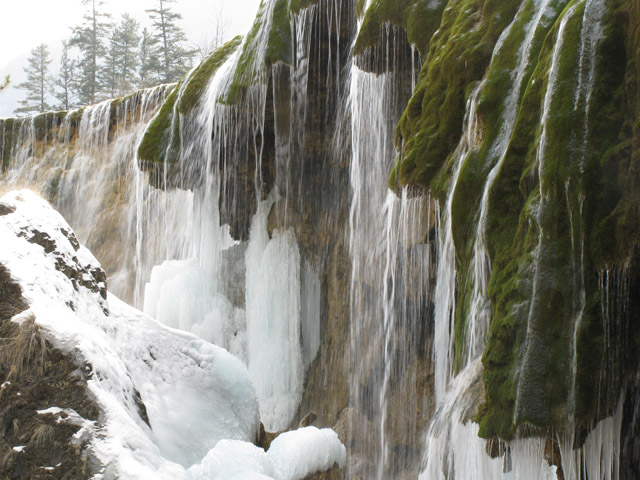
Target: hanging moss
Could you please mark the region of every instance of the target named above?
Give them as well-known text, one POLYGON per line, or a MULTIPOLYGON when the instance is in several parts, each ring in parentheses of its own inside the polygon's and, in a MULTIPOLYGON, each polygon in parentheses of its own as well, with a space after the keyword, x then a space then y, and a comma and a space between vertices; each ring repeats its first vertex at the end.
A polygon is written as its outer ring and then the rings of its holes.
MULTIPOLYGON (((166 153, 171 136, 171 130, 174 114, 174 109, 178 94, 179 87, 177 87, 167 98, 155 116, 149 124, 138 148, 138 159, 142 162, 150 162, 161 163, 165 161, 169 161, 171 157, 167 158, 166 153)), ((178 127, 178 123, 179 119, 176 119, 176 130, 178 127)))
POLYGON ((607 135, 594 138, 603 153, 600 158, 602 174, 599 180, 606 188, 600 188, 596 206, 599 213, 591 240, 592 248, 591 253, 597 266, 601 268, 606 265, 624 264, 630 258, 634 248, 640 241, 640 5, 630 0, 618 0, 616 4, 614 20, 608 27, 609 57, 604 58, 609 67, 602 81, 594 91, 594 100, 599 103, 598 127, 607 135), (624 80, 621 85, 615 81, 620 75, 621 65, 624 69, 624 80), (616 135, 618 141, 609 145, 606 139, 616 135), (611 96, 611 91, 616 99, 607 103, 606 99, 611 96))
POLYGON ((399 123, 397 130, 397 144, 402 147, 402 158, 397 171, 398 183, 393 186, 397 189, 406 186, 427 189, 441 170, 456 147, 461 132, 465 108, 465 95, 472 83, 481 79, 486 71, 497 39, 513 18, 518 6, 515 2, 505 2, 494 0, 451 0, 444 11, 439 29, 430 42, 429 51, 414 93, 399 123))
POLYGON ((279 61, 289 64, 293 63, 293 56, 290 17, 291 13, 312 3, 308 0, 303 0, 293 3, 293 8, 289 6, 288 0, 275 0, 271 19, 266 17, 269 12, 267 3, 263 0, 253 25, 247 36, 239 59, 237 64, 232 83, 222 101, 228 104, 236 104, 244 94, 249 86, 259 82, 267 82, 265 78, 260 74, 279 61), (267 35, 266 49, 265 53, 259 50, 264 47, 261 42, 263 35, 267 35), (265 33, 263 29, 269 26, 269 31, 265 33))

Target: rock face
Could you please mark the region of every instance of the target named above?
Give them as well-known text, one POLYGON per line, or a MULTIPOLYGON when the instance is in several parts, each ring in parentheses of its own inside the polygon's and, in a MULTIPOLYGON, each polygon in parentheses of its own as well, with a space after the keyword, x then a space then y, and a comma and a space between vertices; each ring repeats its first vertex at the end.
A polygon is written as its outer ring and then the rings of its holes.
POLYGON ((97 422, 99 410, 87 389, 86 380, 86 370, 79 368, 71 357, 54 348, 31 316, 26 315, 19 324, 10 319, 28 309, 28 305, 22 295, 21 289, 4 266, 0 264, 0 329, 4 340, 0 350, 0 375, 2 379, 0 416, 3 420, 1 427, 0 453, 2 460, 1 470, 5 478, 12 479, 29 478, 90 478, 96 471, 100 461, 87 451, 88 439, 82 436, 76 437, 82 426, 76 419, 83 418, 92 422, 97 422), (64 411, 62 415, 55 411, 45 412, 53 407, 59 407, 64 411), (72 418, 65 412, 75 412, 76 418, 72 418))

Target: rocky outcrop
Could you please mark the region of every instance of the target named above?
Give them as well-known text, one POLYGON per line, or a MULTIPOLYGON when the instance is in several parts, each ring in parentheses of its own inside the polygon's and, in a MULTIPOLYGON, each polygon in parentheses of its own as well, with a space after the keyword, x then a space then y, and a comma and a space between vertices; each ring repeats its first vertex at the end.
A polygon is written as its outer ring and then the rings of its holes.
POLYGON ((8 270, 0 263, 0 335, 3 339, 0 345, 0 419, 0 470, 4 478, 11 479, 31 478, 35 479, 58 478, 89 479, 98 469, 101 463, 87 449, 89 437, 76 435, 82 428, 82 421, 98 422, 99 409, 86 386, 88 366, 78 365, 74 359, 54 347, 39 326, 35 323, 32 315, 19 315, 29 307, 22 295, 20 286, 12 279, 8 270))

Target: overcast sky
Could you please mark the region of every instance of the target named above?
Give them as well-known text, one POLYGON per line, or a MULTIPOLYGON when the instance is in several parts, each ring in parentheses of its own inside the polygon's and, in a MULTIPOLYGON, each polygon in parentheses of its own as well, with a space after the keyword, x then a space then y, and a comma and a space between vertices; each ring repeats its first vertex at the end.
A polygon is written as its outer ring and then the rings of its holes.
MULTIPOLYGON (((11 74, 13 87, 24 80, 23 68, 31 49, 42 43, 48 44, 54 60, 50 66, 52 71, 56 71, 62 41, 69 38, 72 27, 80 24, 86 8, 80 0, 3 0, 0 15, 0 81, 7 74, 11 74)), ((181 24, 185 31, 189 40, 197 45, 205 44, 211 37, 219 13, 226 21, 226 38, 247 33, 253 21, 261 0, 178 0, 173 6, 174 11, 181 13, 183 17, 181 24)), ((122 13, 128 12, 138 20, 143 28, 150 23, 145 9, 153 8, 158 0, 104 0, 103 10, 111 14, 114 21, 119 21, 122 13)), ((11 116, 18 100, 23 98, 23 91, 14 88, 10 88, 0 95, 0 117, 11 116)))

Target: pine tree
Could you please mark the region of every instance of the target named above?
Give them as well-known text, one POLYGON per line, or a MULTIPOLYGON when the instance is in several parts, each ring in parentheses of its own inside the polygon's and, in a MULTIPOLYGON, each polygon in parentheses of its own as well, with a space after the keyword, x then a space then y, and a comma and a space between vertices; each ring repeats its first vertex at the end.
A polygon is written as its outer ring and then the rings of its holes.
POLYGON ((42 44, 32 50, 27 65, 24 70, 27 75, 27 80, 16 87, 26 91, 26 98, 20 102, 20 107, 14 110, 15 113, 25 113, 29 114, 47 111, 51 108, 46 99, 49 89, 50 80, 49 73, 49 65, 51 62, 46 44, 42 44))
POLYGON ((136 71, 139 65, 138 46, 140 42, 139 27, 139 23, 128 14, 124 13, 119 28, 119 38, 120 56, 118 62, 118 72, 120 80, 120 94, 133 90, 136 86, 136 71))
POLYGON ((184 31, 178 26, 177 21, 183 17, 179 14, 172 11, 170 6, 176 0, 157 0, 158 4, 158 8, 146 10, 152 20, 153 34, 158 41, 160 52, 161 73, 160 77, 163 82, 168 83, 177 81, 184 75, 191 65, 191 61, 195 53, 194 51, 185 47, 186 41, 186 37, 184 31))
POLYGON ((61 55, 59 72, 54 81, 53 95, 60 103, 54 107, 61 110, 69 110, 75 106, 73 95, 74 81, 74 76, 76 65, 75 61, 69 58, 69 54, 68 50, 69 46, 69 41, 63 41, 63 50, 61 55))
POLYGON ((103 86, 103 80, 101 76, 101 63, 106 54, 105 39, 107 38, 110 25, 108 21, 109 15, 101 12, 97 9, 104 3, 100 0, 82 0, 82 4, 90 7, 84 17, 84 23, 80 26, 73 28, 73 34, 69 44, 80 49, 82 59, 79 66, 79 76, 77 84, 78 88, 77 95, 81 104, 92 104, 97 101, 103 86))
POLYGON ((160 76, 161 67, 159 53, 159 42, 146 28, 143 29, 139 52, 139 85, 143 88, 151 87, 160 83, 160 76))
POLYGON ((121 22, 114 28, 111 35, 105 71, 105 76, 107 84, 107 89, 110 93, 112 97, 118 95, 122 95, 130 91, 135 88, 136 80, 136 70, 139 62, 137 49, 140 39, 138 33, 139 23, 129 15, 123 14, 121 22))

